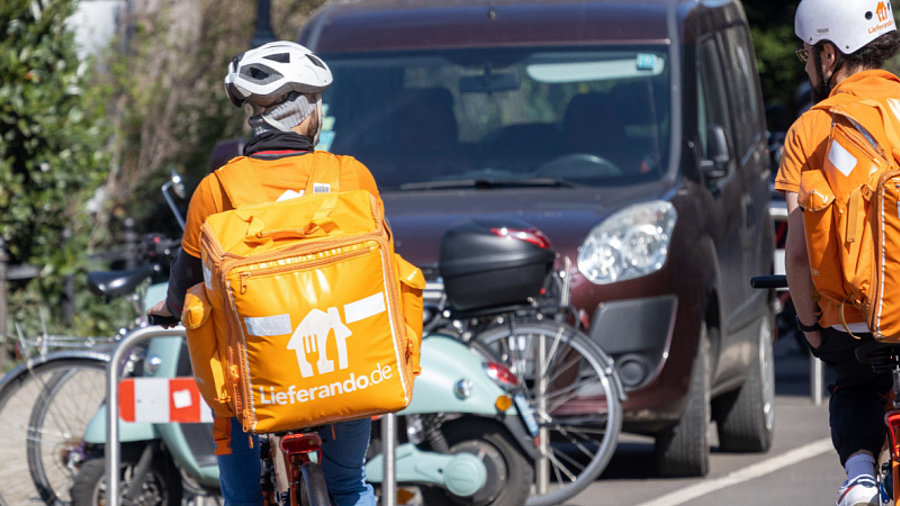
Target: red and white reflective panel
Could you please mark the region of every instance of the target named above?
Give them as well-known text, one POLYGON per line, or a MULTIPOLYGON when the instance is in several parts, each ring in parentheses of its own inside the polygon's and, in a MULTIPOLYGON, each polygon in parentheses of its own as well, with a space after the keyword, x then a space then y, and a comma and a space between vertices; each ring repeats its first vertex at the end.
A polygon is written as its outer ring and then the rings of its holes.
POLYGON ((212 411, 201 397, 193 377, 159 378, 141 378, 127 378, 119 383, 119 416, 125 422, 167 423, 172 422, 183 423, 205 423, 213 421, 212 411))

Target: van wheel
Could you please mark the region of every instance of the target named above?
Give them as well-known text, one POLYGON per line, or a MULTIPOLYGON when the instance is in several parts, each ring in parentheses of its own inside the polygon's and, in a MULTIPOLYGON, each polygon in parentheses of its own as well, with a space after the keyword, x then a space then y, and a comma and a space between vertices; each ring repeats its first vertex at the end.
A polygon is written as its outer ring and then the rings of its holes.
POLYGON ((767 315, 760 323, 758 345, 748 372, 748 376, 744 384, 737 390, 724 394, 713 401, 713 416, 717 423, 720 448, 724 451, 735 452, 762 452, 770 449, 774 428, 775 382, 773 356, 773 320, 771 315, 767 315))
POLYGON ((711 418, 710 411, 710 369, 709 344, 706 325, 702 324, 701 328, 698 351, 693 364, 687 403, 684 411, 676 425, 656 435, 654 451, 658 473, 663 477, 704 476, 709 472, 709 452, 708 429, 711 418))

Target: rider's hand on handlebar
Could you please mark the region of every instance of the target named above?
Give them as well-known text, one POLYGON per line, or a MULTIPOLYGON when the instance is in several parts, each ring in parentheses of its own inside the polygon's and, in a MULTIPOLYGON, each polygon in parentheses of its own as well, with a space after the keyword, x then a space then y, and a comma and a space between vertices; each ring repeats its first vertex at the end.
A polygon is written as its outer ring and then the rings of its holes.
POLYGON ((158 303, 148 310, 147 314, 150 319, 150 324, 157 324, 167 329, 174 327, 178 324, 178 320, 168 309, 164 300, 158 303))

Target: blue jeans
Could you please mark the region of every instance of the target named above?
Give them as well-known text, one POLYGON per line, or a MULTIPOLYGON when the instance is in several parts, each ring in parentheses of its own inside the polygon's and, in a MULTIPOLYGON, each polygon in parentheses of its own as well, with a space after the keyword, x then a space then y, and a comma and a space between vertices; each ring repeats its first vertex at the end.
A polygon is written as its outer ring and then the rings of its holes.
MULTIPOLYGON (((376 504, 372 486, 365 482, 364 462, 371 431, 371 419, 365 418, 357 420, 324 426, 318 432, 323 442, 323 461, 321 465, 333 503, 337 506, 372 506, 376 504)), ((259 441, 257 436, 245 433, 236 418, 231 418, 231 454, 217 456, 220 485, 226 506, 258 506, 263 504, 260 477, 261 470, 259 441)))

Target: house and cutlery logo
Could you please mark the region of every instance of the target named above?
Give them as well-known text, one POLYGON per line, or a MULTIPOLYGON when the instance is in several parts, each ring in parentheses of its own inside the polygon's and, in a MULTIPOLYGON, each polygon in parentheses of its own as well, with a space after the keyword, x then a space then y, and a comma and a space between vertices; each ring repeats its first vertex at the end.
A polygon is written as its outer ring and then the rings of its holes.
MULTIPOLYGON (((292 329, 289 314, 243 318, 248 335, 261 337, 291 335, 285 349, 294 353, 301 378, 309 378, 348 369, 350 364, 347 340, 354 336, 349 326, 356 322, 379 315, 387 311, 384 291, 342 305, 343 318, 337 305, 323 309, 313 308, 305 315, 296 328, 292 329), (334 340, 334 348, 328 346, 330 338, 334 340), (329 355, 329 349, 335 350, 337 356, 329 355), (310 355, 317 355, 317 360, 310 360, 310 355)), ((292 385, 285 389, 257 387, 261 404, 292 404, 364 389, 390 378, 394 374, 390 365, 375 364, 375 368, 371 372, 360 374, 355 371, 330 383, 307 387, 292 385)))

